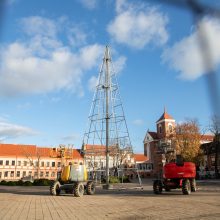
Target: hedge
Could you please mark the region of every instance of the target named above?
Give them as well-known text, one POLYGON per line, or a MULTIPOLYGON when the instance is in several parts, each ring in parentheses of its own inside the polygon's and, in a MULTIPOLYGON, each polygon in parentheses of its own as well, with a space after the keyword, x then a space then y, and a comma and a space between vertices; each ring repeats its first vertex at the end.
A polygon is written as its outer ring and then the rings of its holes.
POLYGON ((53 181, 52 180, 44 179, 35 179, 33 183, 29 181, 27 181, 23 182, 22 180, 16 181, 8 181, 2 180, 0 183, 0 185, 15 186, 50 186, 53 181))

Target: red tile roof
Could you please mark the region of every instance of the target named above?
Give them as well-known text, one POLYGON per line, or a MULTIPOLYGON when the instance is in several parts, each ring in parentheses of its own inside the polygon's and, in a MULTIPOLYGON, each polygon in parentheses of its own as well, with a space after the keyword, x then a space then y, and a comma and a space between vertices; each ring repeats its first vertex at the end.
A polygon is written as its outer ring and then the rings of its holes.
POLYGON ((36 145, 25 145, 9 144, 0 144, 0 156, 26 156, 28 153, 28 155, 32 155, 36 153, 36 145))
POLYGON ((211 141, 209 142, 213 141, 214 137, 214 135, 201 135, 201 141, 211 141))
POLYGON ((143 154, 134 154, 134 158, 136 162, 144 162, 148 160, 148 157, 143 154))
MULTIPOLYGON (((25 157, 30 156, 39 157, 37 156, 44 157, 53 157, 55 158, 57 154, 54 154, 53 151, 54 148, 40 147, 35 146, 37 145, 29 145, 11 144, 0 144, 0 156, 10 156, 25 157)), ((73 149, 71 149, 71 153, 70 157, 74 159, 83 159, 80 153, 79 154, 79 150, 73 149)), ((57 152, 56 150, 55 153, 57 152)), ((59 149, 58 147, 57 149, 59 149)))
POLYGON ((158 122, 165 119, 169 119, 173 120, 173 117, 169 115, 165 110, 164 113, 162 115, 157 121, 158 122))
POLYGON ((72 154, 74 159, 83 159, 82 155, 80 154, 80 150, 79 149, 77 150, 78 149, 73 149, 73 150, 72 154))

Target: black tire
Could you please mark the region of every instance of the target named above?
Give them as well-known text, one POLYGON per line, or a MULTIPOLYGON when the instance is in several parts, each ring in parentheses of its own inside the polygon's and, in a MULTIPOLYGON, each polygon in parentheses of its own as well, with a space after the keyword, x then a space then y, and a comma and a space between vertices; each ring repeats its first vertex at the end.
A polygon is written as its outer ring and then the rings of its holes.
POLYGON ((182 190, 183 194, 188 195, 191 193, 191 185, 189 179, 183 179, 182 182, 182 190))
POLYGON ((191 192, 196 192, 196 182, 195 178, 194 178, 190 180, 191 190, 191 192))
POLYGON ((155 194, 161 194, 162 192, 162 181, 158 180, 155 180, 153 184, 153 190, 155 194))
POLYGON ((74 187, 74 196, 78 197, 82 197, 84 193, 84 185, 81 183, 79 182, 75 184, 74 187))
POLYGON ((60 189, 61 184, 60 183, 59 181, 55 181, 55 183, 54 181, 50 187, 50 194, 54 196, 56 196, 60 195, 61 190, 60 189))
POLYGON ((95 193, 95 183, 93 181, 89 181, 86 186, 86 193, 89 195, 94 195, 95 193))

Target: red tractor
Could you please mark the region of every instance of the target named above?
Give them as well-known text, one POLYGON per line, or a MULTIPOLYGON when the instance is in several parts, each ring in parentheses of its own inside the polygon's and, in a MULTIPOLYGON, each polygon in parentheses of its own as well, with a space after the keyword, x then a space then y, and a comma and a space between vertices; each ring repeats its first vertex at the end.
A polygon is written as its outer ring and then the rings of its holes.
POLYGON ((196 168, 194 163, 190 162, 182 162, 178 163, 172 162, 171 163, 167 163, 163 168, 163 176, 162 180, 160 179, 154 180, 153 187, 154 193, 157 194, 161 194, 164 187, 165 191, 169 191, 172 189, 181 188, 183 193, 184 194, 188 195, 192 192, 196 192, 196 183, 195 179, 196 173, 196 168))

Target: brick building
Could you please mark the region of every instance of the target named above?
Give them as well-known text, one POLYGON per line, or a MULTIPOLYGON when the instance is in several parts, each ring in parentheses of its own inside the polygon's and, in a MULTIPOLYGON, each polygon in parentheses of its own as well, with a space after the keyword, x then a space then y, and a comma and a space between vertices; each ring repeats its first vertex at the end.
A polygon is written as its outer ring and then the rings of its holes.
MULTIPOLYGON (((165 155, 161 153, 164 149, 166 147, 169 151, 169 147, 171 144, 171 140, 175 135, 175 128, 176 126, 175 119, 171 116, 164 109, 164 113, 161 116, 156 122, 156 132, 154 131, 147 131, 143 143, 144 141, 144 155, 148 157, 149 159, 148 163, 151 163, 153 168, 153 175, 155 176, 159 173, 160 173, 162 166, 165 164, 166 160, 165 155)), ((202 144, 207 143, 205 144, 212 142, 214 137, 213 135, 208 135, 204 134, 206 135, 201 135, 200 142, 202 144)), ((205 164, 208 162, 206 156, 205 158, 205 164)))
POLYGON ((161 153, 160 155, 161 148, 165 145, 167 145, 172 141, 168 138, 175 132, 175 128, 176 124, 175 121, 172 116, 170 116, 164 109, 164 113, 161 116, 156 122, 156 132, 154 131, 147 131, 143 143, 144 141, 144 155, 148 157, 149 159, 148 163, 152 164, 153 171, 153 175, 157 175, 161 169, 161 168, 165 162, 165 159, 161 153))
POLYGON ((35 145, 30 145, 8 144, 0 144, 0 180, 13 181, 18 180, 24 177, 30 176, 34 178, 38 178, 57 179, 57 172, 61 170, 61 164, 65 165, 70 162, 75 163, 79 163, 84 161, 78 150, 74 149, 64 149, 63 151, 60 151, 60 148, 54 148, 38 147, 35 145), (60 152, 62 152, 63 155, 60 155, 60 152))

